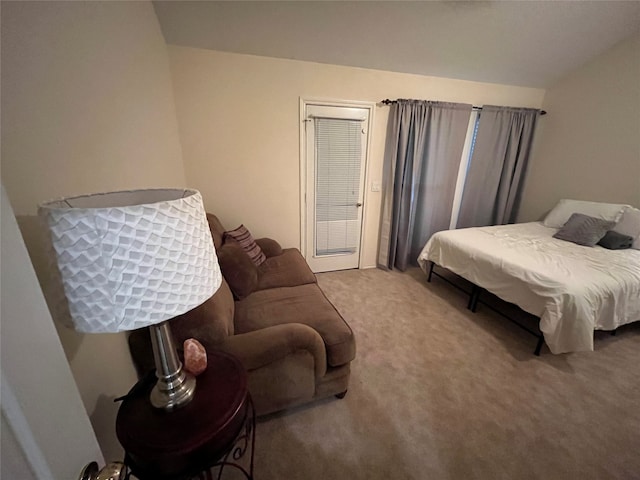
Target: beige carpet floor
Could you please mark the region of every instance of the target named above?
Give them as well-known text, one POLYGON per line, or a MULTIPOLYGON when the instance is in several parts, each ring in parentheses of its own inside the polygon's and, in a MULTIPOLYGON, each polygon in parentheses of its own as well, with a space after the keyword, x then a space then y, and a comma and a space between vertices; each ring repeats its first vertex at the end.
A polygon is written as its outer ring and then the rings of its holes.
POLYGON ((481 305, 476 315, 466 310, 467 296, 436 277, 429 285, 424 274, 416 268, 404 273, 376 270, 332 272, 318 275, 319 284, 355 331, 358 349, 347 396, 342 400, 328 399, 259 420, 257 428, 255 480, 371 479, 551 479, 640 479, 640 323, 620 328, 616 336, 596 331, 595 351, 553 356, 545 346, 540 357, 534 357, 535 338, 481 305))

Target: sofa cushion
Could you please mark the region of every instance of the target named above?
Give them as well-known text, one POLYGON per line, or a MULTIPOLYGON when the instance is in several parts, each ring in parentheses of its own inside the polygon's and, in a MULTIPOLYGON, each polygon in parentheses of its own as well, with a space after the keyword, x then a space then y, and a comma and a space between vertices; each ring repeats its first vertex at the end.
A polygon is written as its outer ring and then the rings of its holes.
POLYGON ((223 226, 217 217, 213 214, 207 213, 206 215, 216 251, 222 247, 224 238, 223 239, 225 230, 223 226))
POLYGON ((267 258, 280 255, 282 254, 283 250, 280 244, 276 240, 269 238, 262 238, 254 240, 260 247, 267 258))
POLYGON ((282 287, 289 287, 313 283, 316 283, 316 278, 299 251, 295 248, 283 249, 282 254, 277 256, 267 258, 258 268, 258 281, 257 290, 261 290, 282 287))
POLYGON ((227 282, 223 279, 220 287, 215 294, 201 305, 184 314, 170 320, 170 326, 175 340, 179 348, 187 338, 196 338, 207 350, 222 342, 230 335, 234 335, 234 322, 235 304, 227 282))
MULTIPOLYGON (((170 328, 178 349, 181 353, 183 341, 189 338, 194 338, 201 342, 207 350, 212 349, 226 340, 228 336, 233 335, 234 331, 234 324, 233 320, 235 308, 234 301, 228 285, 223 278, 220 288, 215 294, 201 305, 182 315, 175 317, 169 321, 170 328)), ((130 331, 128 340, 130 351, 138 374, 140 378, 155 367, 148 327, 130 331)))
POLYGON ((250 232, 244 225, 241 225, 234 230, 226 231, 224 235, 225 240, 230 239, 235 240, 244 249, 255 264, 259 266, 266 260, 266 257, 259 246, 254 240, 250 232))
POLYGON ((251 260, 243 248, 235 242, 227 242, 218 251, 218 259, 223 276, 228 283, 236 299, 243 299, 255 290, 258 285, 258 268, 251 260))
POLYGON ((339 366, 349 362, 355 357, 355 340, 352 330, 325 296, 316 283, 291 287, 283 287, 256 291, 242 301, 236 302, 235 326, 236 335, 276 325, 291 323, 302 323, 316 330, 322 338, 326 346, 327 352, 327 361, 329 366, 339 366))

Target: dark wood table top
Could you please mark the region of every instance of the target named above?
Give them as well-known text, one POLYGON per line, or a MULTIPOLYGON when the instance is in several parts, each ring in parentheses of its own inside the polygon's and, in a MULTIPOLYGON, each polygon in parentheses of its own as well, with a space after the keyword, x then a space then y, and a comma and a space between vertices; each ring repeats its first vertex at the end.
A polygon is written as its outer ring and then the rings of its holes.
POLYGON ((238 360, 228 354, 213 351, 208 353, 208 365, 206 370, 196 378, 196 390, 193 400, 185 406, 173 412, 167 412, 153 407, 149 400, 149 393, 155 381, 134 387, 137 393, 127 396, 119 409, 116 421, 116 431, 118 438, 126 453, 128 463, 134 474, 142 480, 147 478, 160 479, 186 478, 210 467, 229 449, 244 424, 248 409, 247 374, 238 360))

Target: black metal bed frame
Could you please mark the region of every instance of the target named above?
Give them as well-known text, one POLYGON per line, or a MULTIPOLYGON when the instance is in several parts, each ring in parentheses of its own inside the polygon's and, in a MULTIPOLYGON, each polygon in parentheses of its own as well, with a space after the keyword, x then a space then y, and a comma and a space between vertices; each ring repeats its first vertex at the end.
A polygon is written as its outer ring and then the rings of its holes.
MULTIPOLYGON (((474 313, 476 312, 478 303, 482 304, 513 323, 522 329, 536 337, 538 340, 534 353, 536 356, 540 356, 541 349, 544 343, 544 338, 543 334, 539 329, 537 332, 533 330, 507 315, 486 302, 480 299, 480 295, 486 290, 470 282, 472 285, 472 289, 470 293, 468 291, 437 272, 433 270, 436 265, 433 261, 429 261, 430 266, 427 279, 430 284, 433 275, 435 275, 451 285, 469 295, 469 300, 466 308, 470 310, 474 313)), ((516 304, 515 306, 519 308, 516 304)))

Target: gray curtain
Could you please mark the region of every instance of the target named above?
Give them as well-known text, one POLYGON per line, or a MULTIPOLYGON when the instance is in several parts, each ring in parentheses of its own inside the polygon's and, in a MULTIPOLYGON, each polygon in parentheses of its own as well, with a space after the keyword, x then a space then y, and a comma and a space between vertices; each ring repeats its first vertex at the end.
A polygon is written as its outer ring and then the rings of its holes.
POLYGON ((415 263, 422 248, 430 236, 435 232, 449 228, 458 170, 472 106, 465 104, 411 100, 398 100, 391 108, 388 127, 383 181, 385 186, 378 262, 380 266, 405 270, 410 263, 415 263))
POLYGON ((527 166, 529 160, 535 127, 540 110, 530 109, 519 109, 506 107, 484 106, 481 112, 476 140, 465 182, 457 225, 457 228, 514 223, 518 212, 527 166))

